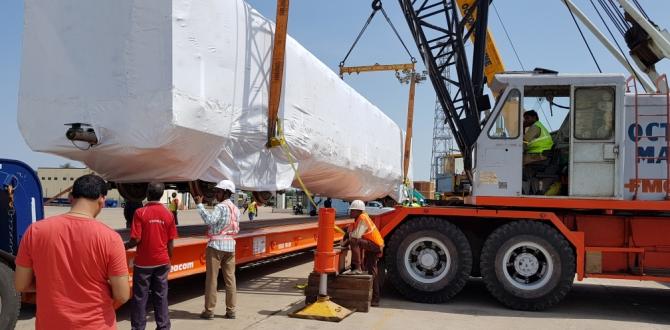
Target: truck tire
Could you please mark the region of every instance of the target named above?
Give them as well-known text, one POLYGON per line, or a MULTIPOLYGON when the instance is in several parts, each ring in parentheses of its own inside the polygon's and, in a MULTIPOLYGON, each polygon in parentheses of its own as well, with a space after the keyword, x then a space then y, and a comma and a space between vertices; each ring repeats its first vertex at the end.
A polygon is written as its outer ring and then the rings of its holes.
POLYGON ((483 279, 489 292, 498 300, 512 309, 532 311, 542 310, 557 304, 567 295, 571 288, 575 273, 575 254, 570 244, 557 230, 547 224, 536 221, 516 221, 504 225, 496 229, 487 239, 482 250, 480 267, 483 279))
POLYGON ((392 235, 388 243, 385 260, 388 272, 386 277, 404 297, 417 302, 426 303, 439 303, 446 302, 462 290, 469 278, 472 266, 472 256, 469 243, 461 230, 454 225, 443 219, 428 217, 422 217, 409 220, 398 228, 392 235))
POLYGON ((14 329, 16 323, 19 315, 21 303, 20 294, 15 291, 14 284, 14 272, 8 265, 3 262, 0 262, 0 329, 14 329))

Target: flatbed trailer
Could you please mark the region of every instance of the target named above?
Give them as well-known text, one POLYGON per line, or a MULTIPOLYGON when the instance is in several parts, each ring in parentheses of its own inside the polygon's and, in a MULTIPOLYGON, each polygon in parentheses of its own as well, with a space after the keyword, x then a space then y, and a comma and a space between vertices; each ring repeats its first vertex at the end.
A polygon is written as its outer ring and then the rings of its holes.
MULTIPOLYGON (((258 220, 251 222, 240 222, 240 231, 236 236, 236 265, 241 265, 277 257, 288 254, 315 248, 317 243, 318 221, 316 217, 308 218, 287 218, 268 220, 258 220)), ((206 272, 205 251, 208 240, 206 235, 207 225, 196 225, 178 226, 178 237, 175 241, 171 269, 168 278, 175 279, 206 272)), ((129 269, 132 274, 136 249, 132 249, 127 252, 127 258, 129 269)), ((344 218, 337 221, 336 225, 343 227, 350 224, 353 220, 344 218)), ((130 233, 128 229, 117 230, 124 240, 129 240, 130 233)), ((342 240, 342 234, 335 233, 335 240, 342 240)))

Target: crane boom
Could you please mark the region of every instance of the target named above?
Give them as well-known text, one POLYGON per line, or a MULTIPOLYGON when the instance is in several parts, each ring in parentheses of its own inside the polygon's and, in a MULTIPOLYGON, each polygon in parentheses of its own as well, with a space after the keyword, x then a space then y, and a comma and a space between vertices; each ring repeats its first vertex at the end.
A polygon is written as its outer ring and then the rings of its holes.
MULTIPOLYGON (((505 66, 494 39, 490 31, 487 28, 486 32, 485 53, 484 70, 484 74, 486 78, 486 84, 490 87, 493 81, 494 75, 505 71, 505 66)), ((461 15, 465 15, 466 12, 476 4, 476 0, 457 0, 461 15)), ((466 21, 468 28, 472 28, 472 22, 466 21)), ((475 17, 477 13, 476 8, 472 15, 475 17)), ((474 35, 470 38, 474 41, 474 35)))
POLYGON ((484 70, 487 36, 486 19, 481 19, 488 14, 489 1, 427 0, 423 1, 399 0, 400 5, 435 90, 439 102, 445 112, 446 121, 450 126, 456 142, 464 157, 464 169, 469 173, 472 167, 472 150, 485 122, 480 116, 480 112, 490 108, 489 97, 483 94, 484 70), (473 48, 472 61, 474 65, 471 73, 464 43, 468 38, 473 38, 473 48), (449 79, 445 74, 451 67, 456 69, 457 76, 449 79), (474 16, 476 11, 483 14, 478 17, 474 16), (464 11, 460 18, 458 10, 464 11), (462 2, 465 6, 459 6, 462 2), (478 24, 477 19, 482 20, 478 24))

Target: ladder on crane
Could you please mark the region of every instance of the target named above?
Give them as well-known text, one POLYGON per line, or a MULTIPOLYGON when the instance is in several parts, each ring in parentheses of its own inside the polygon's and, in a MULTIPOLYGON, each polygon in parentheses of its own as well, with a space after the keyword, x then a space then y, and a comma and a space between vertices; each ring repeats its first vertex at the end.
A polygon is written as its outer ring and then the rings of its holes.
POLYGON ((664 138, 666 142, 666 147, 670 152, 670 140, 668 137, 668 132, 670 129, 666 125, 665 134, 658 136, 640 134, 640 117, 647 117, 666 118, 666 123, 670 123, 670 93, 668 90, 668 79, 666 74, 662 74, 656 79, 655 83, 657 92, 653 93, 640 93, 638 89, 637 79, 633 76, 629 77, 626 82, 627 88, 627 92, 631 92, 631 86, 634 94, 634 101, 633 108, 635 119, 634 142, 635 140, 635 170, 633 200, 637 199, 641 180, 639 172, 640 161, 658 161, 664 159, 666 160, 666 176, 664 180, 665 199, 670 201, 670 160, 668 156, 662 157, 661 155, 655 156, 640 156, 639 141, 644 138, 664 138), (639 95, 664 95, 666 100, 665 105, 666 113, 642 114, 639 111, 639 95))

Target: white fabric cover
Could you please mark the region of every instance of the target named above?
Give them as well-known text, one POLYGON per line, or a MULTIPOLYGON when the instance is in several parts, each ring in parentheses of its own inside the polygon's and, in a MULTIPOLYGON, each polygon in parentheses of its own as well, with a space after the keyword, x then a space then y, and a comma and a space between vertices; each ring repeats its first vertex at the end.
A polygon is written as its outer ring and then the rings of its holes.
MULTIPOLYGON (((234 181, 239 189, 262 191, 280 190, 297 185, 294 173, 280 148, 266 149, 268 81, 274 24, 241 0, 121 0, 109 1, 67 0, 26 0, 18 122, 25 140, 33 150, 55 154, 82 162, 109 180, 121 182, 144 182, 154 180, 173 182, 201 179, 213 183, 225 178, 234 181), (78 150, 65 138, 66 122, 91 123, 101 142, 88 150, 78 150)), ((307 187, 314 193, 345 199, 372 199, 395 194, 402 179, 402 154, 403 132, 395 123, 294 40, 287 40, 285 80, 280 111, 288 144, 297 161, 299 172, 307 187)))

